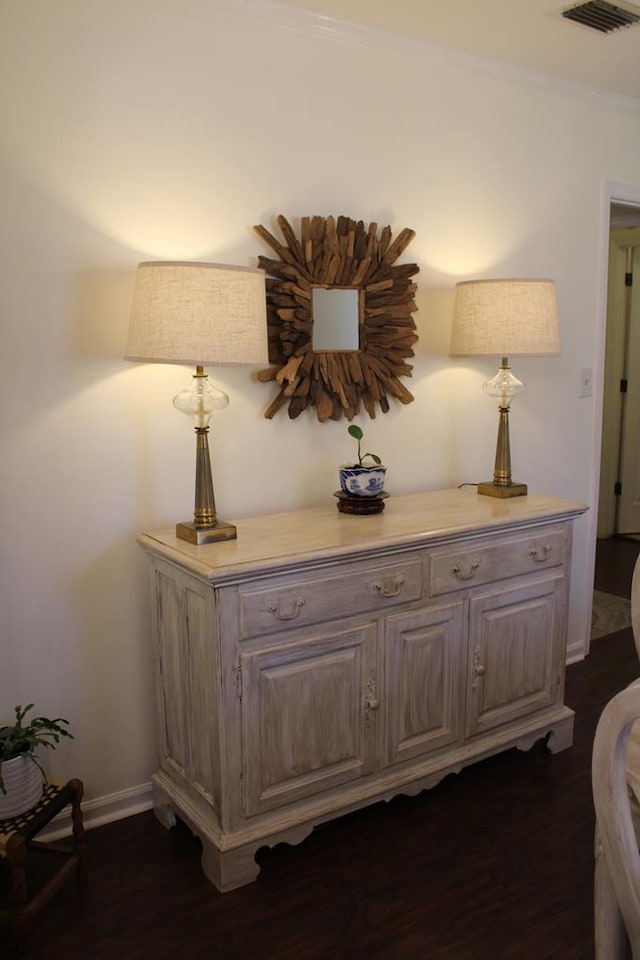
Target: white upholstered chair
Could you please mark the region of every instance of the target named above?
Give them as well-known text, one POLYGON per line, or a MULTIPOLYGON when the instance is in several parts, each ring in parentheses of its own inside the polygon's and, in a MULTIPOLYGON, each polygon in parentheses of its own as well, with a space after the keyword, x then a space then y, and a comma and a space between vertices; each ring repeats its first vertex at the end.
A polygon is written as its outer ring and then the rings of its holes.
MULTIPOLYGON (((592 765, 592 777, 596 822, 595 909, 595 960, 622 960, 629 957, 640 959, 640 678, 615 696, 606 706, 600 718, 595 734, 592 765)), ((631 613, 634 640, 640 658, 640 556, 635 566, 632 586, 631 613)))

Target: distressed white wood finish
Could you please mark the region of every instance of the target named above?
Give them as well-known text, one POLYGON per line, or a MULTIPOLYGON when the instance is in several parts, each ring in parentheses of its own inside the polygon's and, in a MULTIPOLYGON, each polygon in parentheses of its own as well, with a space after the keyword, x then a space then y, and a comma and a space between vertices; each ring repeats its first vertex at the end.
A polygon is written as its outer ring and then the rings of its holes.
POLYGON ((375 754, 370 705, 363 710, 362 691, 375 695, 375 624, 369 623, 355 629, 302 638, 293 644, 271 646, 267 649, 240 653, 243 696, 242 703, 242 728, 251 734, 243 743, 244 778, 246 783, 245 812, 250 815, 284 805, 370 773, 373 769, 375 754))
MULTIPOLYGON (((595 919, 595 960, 626 960, 630 949, 633 960, 640 960, 640 855, 638 851, 640 836, 640 681, 636 681, 610 701, 601 715, 595 734, 592 763, 592 778, 596 820, 594 897, 595 919)), ((640 655, 640 557, 634 568, 631 596, 631 612, 634 641, 640 655)))
POLYGON ((586 510, 582 504, 536 495, 501 501, 465 489, 390 498, 383 514, 353 518, 329 507, 237 521, 238 540, 196 547, 166 532, 141 537, 152 571, 160 765, 154 777, 155 812, 167 827, 177 813, 203 841, 203 870, 221 892, 252 881, 259 872, 253 856, 260 846, 300 841, 320 822, 399 793, 415 794, 470 763, 513 746, 525 749, 547 734, 552 751, 572 743, 573 712, 563 705, 567 594, 572 520, 586 510))
POLYGON ((386 726, 386 765, 422 756, 460 740, 461 734, 464 672, 461 668, 463 631, 462 623, 463 605, 455 602, 389 617, 386 624, 385 637, 387 721, 386 726))
POLYGON ((557 628, 564 616, 564 593, 559 583, 563 573, 557 568, 552 568, 542 576, 528 579, 525 584, 503 584, 470 596, 468 680, 469 699, 467 717, 467 737, 479 734, 556 703, 563 683, 563 632, 557 628), (544 645, 539 642, 542 636, 548 640, 544 645))
POLYGON ((629 791, 627 772, 628 757, 627 752, 630 736, 638 738, 638 731, 635 726, 640 718, 640 680, 615 696, 606 706, 600 718, 594 739, 593 762, 593 791, 597 822, 596 839, 595 902, 595 945, 596 960, 626 960, 629 946, 633 960, 640 960, 640 856, 638 850, 638 837, 640 833, 640 810, 636 796, 629 791))

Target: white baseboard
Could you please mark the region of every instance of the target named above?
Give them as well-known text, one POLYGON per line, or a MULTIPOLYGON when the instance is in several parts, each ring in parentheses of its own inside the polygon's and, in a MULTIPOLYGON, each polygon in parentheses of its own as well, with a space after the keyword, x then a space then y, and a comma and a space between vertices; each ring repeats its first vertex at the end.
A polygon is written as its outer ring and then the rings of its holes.
MULTIPOLYGON (((87 830, 152 809, 152 784, 150 782, 103 797, 82 801, 83 823, 87 830)), ((38 839, 48 843, 70 835, 72 826, 69 815, 69 808, 65 808, 62 812, 47 825, 40 833, 38 839)))

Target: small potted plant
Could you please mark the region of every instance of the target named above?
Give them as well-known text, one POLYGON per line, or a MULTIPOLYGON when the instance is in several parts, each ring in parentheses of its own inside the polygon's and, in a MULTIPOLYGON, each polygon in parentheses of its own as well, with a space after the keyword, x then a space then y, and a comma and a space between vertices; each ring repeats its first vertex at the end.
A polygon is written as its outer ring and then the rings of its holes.
POLYGON ((43 781, 47 779, 36 755, 39 747, 54 749, 61 737, 74 738, 65 728, 69 722, 62 718, 51 719, 43 717, 37 717, 25 722, 25 716, 34 708, 32 703, 25 707, 15 706, 15 720, 13 724, 0 727, 0 820, 19 815, 37 804, 43 792, 43 781))
POLYGON ((383 492, 386 469, 378 455, 371 453, 362 453, 363 430, 357 425, 353 424, 348 427, 348 434, 357 440, 357 462, 340 468, 339 473, 340 486, 342 491, 350 496, 367 497, 377 497, 383 492), (373 462, 370 464, 364 464, 368 457, 373 462))

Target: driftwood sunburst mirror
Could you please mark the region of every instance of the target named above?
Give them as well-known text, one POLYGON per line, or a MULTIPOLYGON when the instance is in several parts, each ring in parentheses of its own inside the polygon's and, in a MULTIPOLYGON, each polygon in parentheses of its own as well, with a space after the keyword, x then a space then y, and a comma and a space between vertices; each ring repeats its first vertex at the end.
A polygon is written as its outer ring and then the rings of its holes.
POLYGON ((314 407, 318 421, 351 419, 363 409, 374 419, 377 404, 382 412, 389 411, 389 397, 408 405, 414 398, 399 379, 412 376, 412 365, 407 362, 418 339, 414 320, 416 284, 410 279, 420 271, 418 265, 395 263, 416 233, 405 227, 392 242, 391 227, 385 226, 378 234, 378 224, 352 220, 345 216, 301 217, 299 238, 284 215, 276 218, 284 239, 283 243, 261 224, 254 227, 278 259, 259 256, 259 266, 267 273, 266 288, 270 368, 257 373, 262 382, 276 381, 279 391, 264 413, 269 419, 288 403, 288 416, 294 420, 308 407, 314 407))

